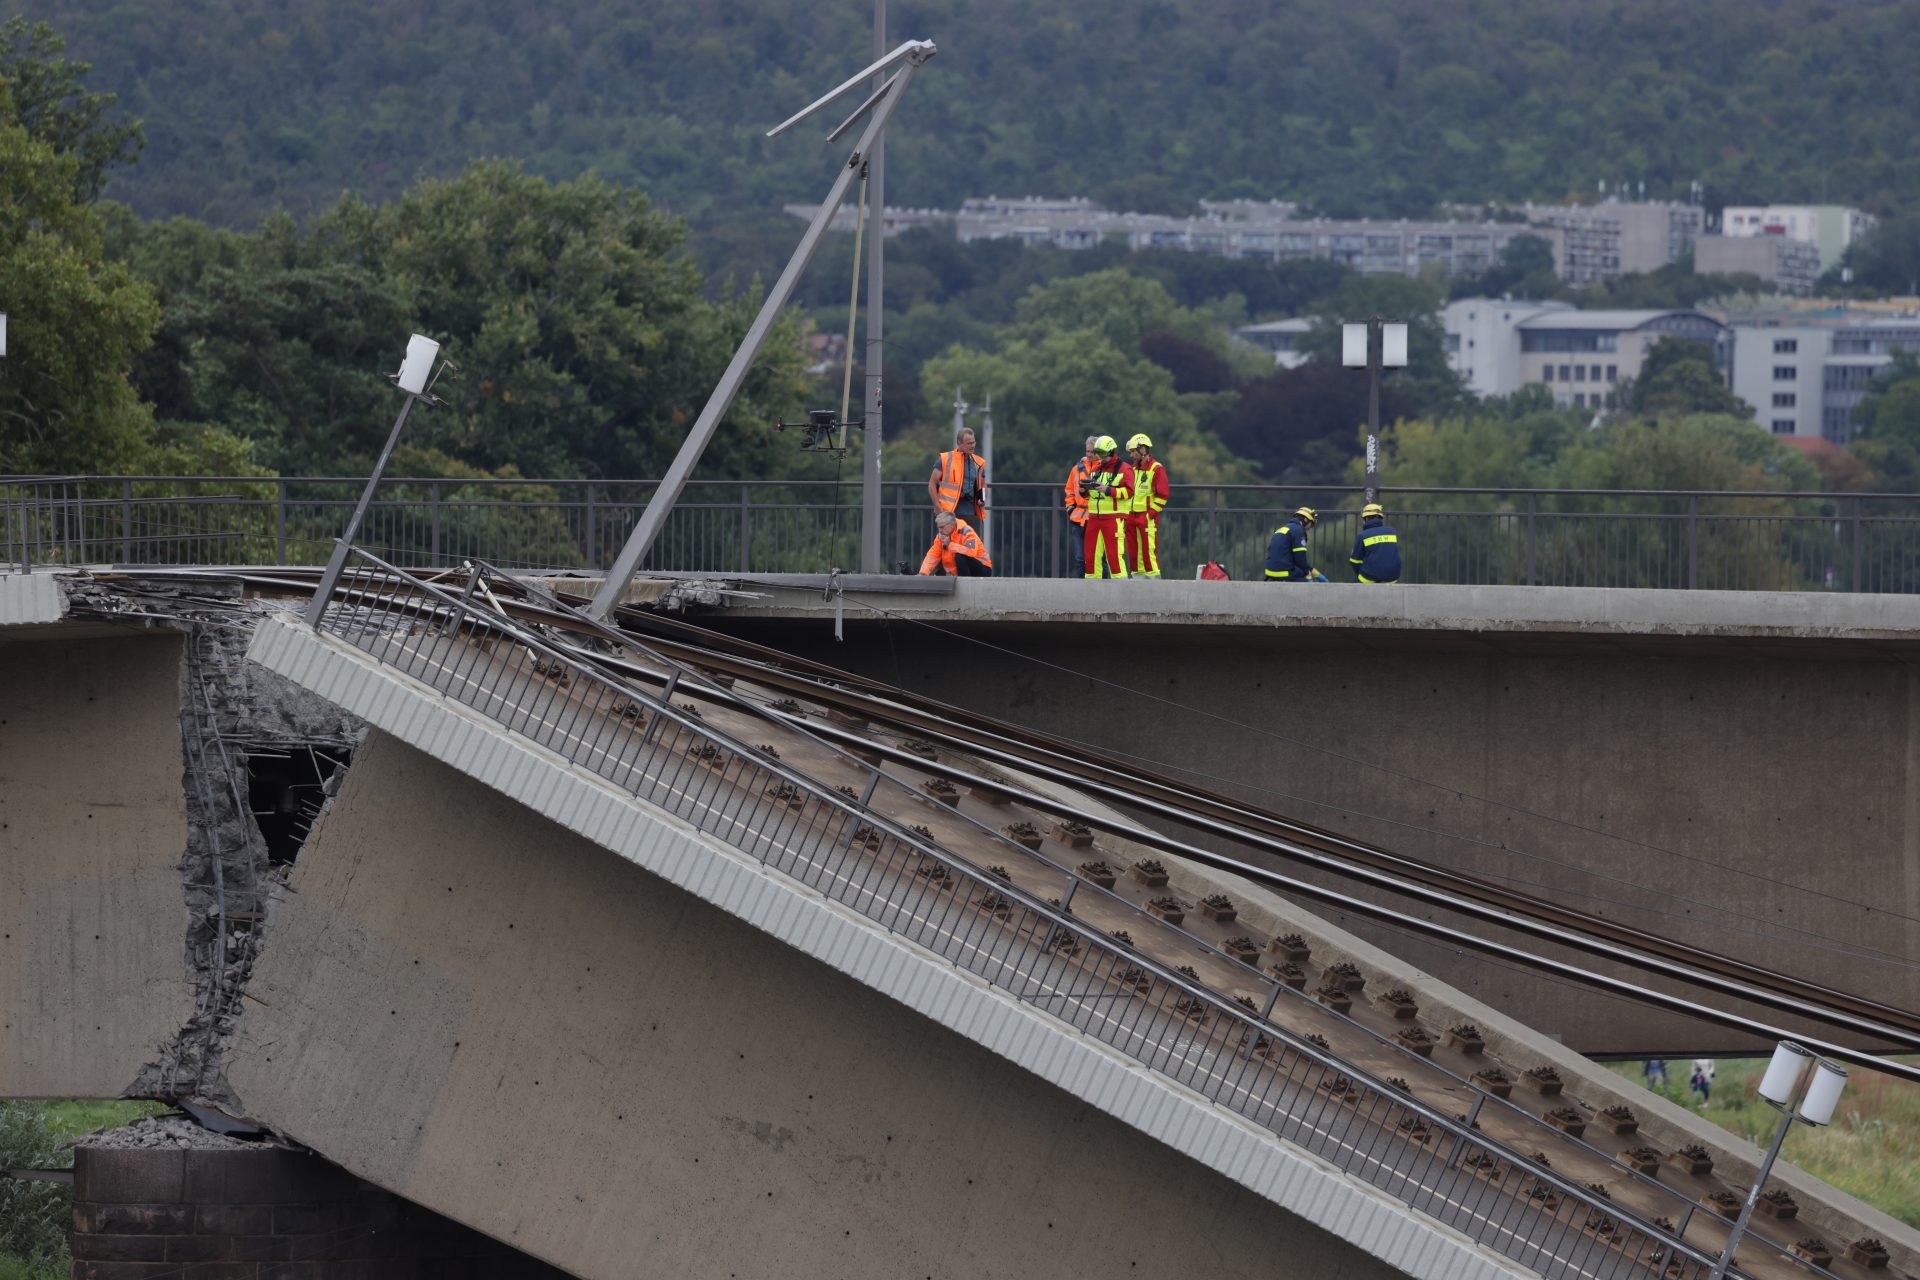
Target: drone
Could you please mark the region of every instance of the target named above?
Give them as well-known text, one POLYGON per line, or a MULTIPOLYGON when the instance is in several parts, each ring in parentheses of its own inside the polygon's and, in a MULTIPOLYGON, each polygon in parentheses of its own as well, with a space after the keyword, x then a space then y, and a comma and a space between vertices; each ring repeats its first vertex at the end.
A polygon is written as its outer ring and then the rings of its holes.
POLYGON ((783 432, 790 426, 799 427, 803 433, 800 443, 801 451, 829 453, 843 457, 848 451, 846 432, 848 428, 863 429, 864 418, 849 419, 843 422, 833 409, 808 410, 808 421, 804 424, 790 424, 776 420, 774 430, 783 432))

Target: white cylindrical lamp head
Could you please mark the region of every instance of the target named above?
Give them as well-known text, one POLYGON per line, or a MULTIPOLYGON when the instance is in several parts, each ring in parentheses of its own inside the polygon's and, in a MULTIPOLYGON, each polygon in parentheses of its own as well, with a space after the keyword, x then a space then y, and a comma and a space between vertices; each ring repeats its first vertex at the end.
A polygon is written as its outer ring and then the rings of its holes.
POLYGON ((1408 363, 1408 324, 1394 322, 1382 324, 1382 366, 1388 368, 1405 368, 1408 363))
POLYGON ((1812 1125, 1825 1125, 1830 1122, 1849 1073, 1842 1067, 1825 1059, 1816 1059, 1811 1080, 1798 1110, 1799 1118, 1812 1125))
POLYGON ((398 386, 410 395, 423 395, 440 347, 437 342, 421 335, 415 334, 410 337, 404 362, 398 374, 398 386))
POLYGON ((1345 323, 1342 327, 1342 363, 1344 367, 1356 367, 1365 368, 1368 364, 1368 334, 1369 326, 1365 323, 1345 323))
POLYGON ((1761 1096, 1784 1108, 1792 1109, 1801 1089, 1803 1075, 1814 1061, 1814 1054, 1792 1042, 1782 1041, 1777 1044, 1771 1061, 1758 1087, 1761 1096))

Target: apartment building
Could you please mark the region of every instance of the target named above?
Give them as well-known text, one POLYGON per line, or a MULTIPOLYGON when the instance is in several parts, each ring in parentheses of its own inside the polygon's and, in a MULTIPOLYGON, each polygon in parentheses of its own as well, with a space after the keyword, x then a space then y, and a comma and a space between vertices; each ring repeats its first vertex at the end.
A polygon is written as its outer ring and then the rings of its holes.
POLYGON ((1853 438, 1853 412, 1867 395, 1874 376, 1901 351, 1920 352, 1920 316, 1862 319, 1842 315, 1793 318, 1789 323, 1764 322, 1736 325, 1731 331, 1732 388, 1754 410, 1758 421, 1777 435, 1822 438, 1844 447, 1853 438))
POLYGON ((1848 247, 1873 227, 1876 220, 1860 210, 1844 206, 1819 205, 1811 206, 1729 206, 1722 211, 1722 235, 1734 238, 1782 238, 1815 246, 1819 256, 1819 272, 1823 272, 1838 264, 1848 247))
POLYGON ((1697 205, 1675 202, 1629 202, 1609 201, 1591 205, 1524 205, 1521 209, 1536 228, 1554 231, 1555 273, 1572 284, 1591 284, 1624 274, 1649 272, 1682 260, 1704 229, 1704 211, 1697 205))
POLYGON ((1783 293, 1803 296, 1811 292, 1821 272, 1820 252, 1812 243, 1782 236, 1750 236, 1702 235, 1695 240, 1695 271, 1704 274, 1751 274, 1767 282, 1783 293))
POLYGON ((1417 275, 1430 268, 1448 277, 1481 273, 1494 264, 1507 245, 1519 235, 1538 234, 1520 223, 1301 219, 1294 206, 1283 202, 1203 202, 1203 215, 1190 218, 1111 212, 1084 200, 1008 199, 991 197, 966 200, 954 224, 960 241, 1009 238, 1064 249, 1088 249, 1114 237, 1135 250, 1164 249, 1268 261, 1315 258, 1337 261, 1364 274, 1417 275))

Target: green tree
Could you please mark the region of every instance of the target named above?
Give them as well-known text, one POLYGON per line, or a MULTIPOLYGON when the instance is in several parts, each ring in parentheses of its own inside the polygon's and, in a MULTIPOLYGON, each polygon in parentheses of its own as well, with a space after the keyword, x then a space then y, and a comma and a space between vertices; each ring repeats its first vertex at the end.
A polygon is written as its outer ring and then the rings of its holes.
POLYGON ((1409 414, 1439 418, 1457 412, 1468 399, 1464 384, 1447 359, 1438 312, 1444 300, 1444 292, 1435 279, 1353 275, 1314 310, 1314 324, 1298 347, 1312 361, 1338 366, 1341 358, 1342 324, 1363 322, 1374 317, 1408 324, 1408 363, 1405 368, 1384 374, 1409 414))
POLYGON ((1643 360, 1640 374, 1621 390, 1625 407, 1634 413, 1656 418, 1703 414, 1717 414, 1750 419, 1754 410, 1727 387, 1713 361, 1710 349, 1700 342, 1663 335, 1649 348, 1643 360))
MULTIPOLYGON (((950 403, 958 389, 975 398, 991 390, 996 420, 995 473, 1001 480, 1042 480, 1063 477, 1089 435, 1112 435, 1121 443, 1138 431, 1150 435, 1173 477, 1188 484, 1244 476, 1213 438, 1204 436, 1174 390, 1171 375, 1154 363, 1119 349, 1097 333, 1082 329, 1011 340, 996 352, 958 348, 923 366, 927 400, 932 407, 950 403)), ((896 475, 923 477, 935 449, 947 447, 944 425, 930 424, 913 438, 925 450, 916 456, 904 446, 889 453, 900 459, 896 475)))
POLYGON ((0 297, 9 300, 8 358, 0 362, 0 472, 118 474, 139 468, 152 418, 126 377, 134 357, 149 344, 159 314, 152 292, 122 264, 104 260, 97 215, 77 198, 82 160, 33 135, 16 120, 0 86, 0 171, 8 174, 8 199, 0 205, 0 297))
MULTIPOLYGON (((362 470, 386 435, 397 401, 380 372, 397 366, 409 329, 440 339, 451 369, 435 387, 446 407, 411 419, 408 433, 423 464, 438 456, 495 475, 642 477, 663 472, 757 310, 757 297, 706 301, 697 272, 679 252, 681 226, 654 211, 645 197, 589 177, 553 184, 506 162, 489 160, 449 180, 427 180, 387 206, 348 197, 304 227, 279 214, 248 235, 221 232, 181 221, 122 229, 127 255, 162 288, 168 303, 161 358, 143 367, 143 385, 169 421, 225 421, 258 443, 261 456, 289 474, 352 474, 362 470)), ((760 474, 789 462, 766 428, 804 402, 797 315, 778 325, 701 469, 708 475, 760 474)))
POLYGON ((97 197, 111 168, 134 161, 145 142, 138 121, 112 118, 115 94, 87 91, 82 82, 92 69, 90 64, 64 58, 65 40, 48 24, 17 15, 0 24, 0 79, 10 91, 12 117, 33 138, 74 159, 73 184, 76 197, 86 203, 97 197))

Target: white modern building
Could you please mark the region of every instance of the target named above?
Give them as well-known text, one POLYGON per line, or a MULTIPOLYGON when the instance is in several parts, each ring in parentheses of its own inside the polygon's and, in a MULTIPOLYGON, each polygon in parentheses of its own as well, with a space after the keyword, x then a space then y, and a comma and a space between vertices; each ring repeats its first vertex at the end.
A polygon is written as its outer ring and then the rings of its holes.
POLYGON ((1866 397, 1873 378, 1900 350, 1920 352, 1920 316, 1864 320, 1844 316, 1796 318, 1790 323, 1741 324, 1731 329, 1732 389, 1755 410, 1757 420, 1778 436, 1822 438, 1842 447, 1852 440, 1854 410, 1866 397))
POLYGON ((1638 376, 1647 350, 1662 337, 1678 337, 1703 343, 1713 351, 1716 364, 1725 367, 1725 325, 1708 314, 1682 310, 1577 310, 1564 303, 1472 298, 1451 302, 1440 314, 1450 361, 1476 395, 1509 395, 1530 384, 1544 385, 1560 404, 1576 408, 1617 408, 1619 383, 1638 376))
POLYGON ((1509 395, 1524 384, 1520 374, 1520 343, 1517 329, 1522 322, 1547 312, 1573 310, 1570 304, 1554 301, 1520 301, 1504 299, 1466 298, 1449 303, 1440 315, 1449 362, 1475 395, 1509 395))
POLYGON ((1647 351, 1663 337, 1675 337, 1707 344, 1718 366, 1726 366, 1725 325, 1710 315, 1688 310, 1626 310, 1592 311, 1569 310, 1543 312, 1518 324, 1520 383, 1539 383, 1549 388, 1558 403, 1572 407, 1610 409, 1617 407, 1618 382, 1638 377, 1647 351))
POLYGON ((1815 246, 1819 254, 1819 270, 1824 272, 1838 263, 1847 248, 1875 225, 1875 219, 1861 210, 1843 206, 1820 205, 1816 206, 1728 206, 1722 213, 1722 234, 1728 237, 1779 237, 1815 246))

